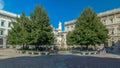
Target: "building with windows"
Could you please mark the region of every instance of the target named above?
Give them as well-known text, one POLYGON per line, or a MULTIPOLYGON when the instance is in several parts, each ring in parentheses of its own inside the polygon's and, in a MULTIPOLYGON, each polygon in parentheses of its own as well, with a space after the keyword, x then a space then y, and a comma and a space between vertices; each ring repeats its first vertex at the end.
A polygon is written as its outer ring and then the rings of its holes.
MULTIPOLYGON (((2 10, 0 10, 0 47, 7 48, 5 47, 9 46, 7 43, 7 38, 6 38, 8 34, 8 30, 12 29, 10 28, 14 26, 12 25, 11 21, 15 21, 17 16, 19 17, 19 15, 9 12, 2 10)), ((60 21, 58 26, 60 27, 56 28, 52 27, 53 28, 53 32, 56 40, 55 41, 55 45, 57 45, 59 47, 64 47, 61 45, 64 45, 63 41, 64 41, 63 37, 62 28, 62 24, 60 21)))
POLYGON ((64 32, 62 32, 63 36, 62 35, 63 39, 63 43, 62 41, 63 44, 61 44, 65 47, 63 48, 67 48, 67 42, 66 44, 67 39, 66 41, 66 36, 68 32, 74 30, 75 28, 75 24, 76 20, 70 20, 72 21, 68 21, 64 23, 64 32))
POLYGON ((105 25, 108 30, 109 33, 107 34, 109 35, 108 44, 109 46, 116 45, 120 45, 120 8, 116 9, 115 9, 104 12, 99 13, 98 16, 103 24, 105 25))
MULTIPOLYGON (((109 33, 108 32, 109 38, 107 42, 107 45, 111 46, 114 45, 120 45, 120 8, 116 9, 110 10, 103 12, 99 13, 98 16, 101 21, 106 27, 108 29, 109 33)), ((9 12, 2 10, 0 10, 0 46, 4 46, 2 47, 6 48, 6 37, 8 34, 8 30, 11 29, 12 24, 11 21, 15 21, 15 19, 18 15, 19 17, 19 15, 9 12)), ((76 20, 70 20, 72 21, 68 21, 64 23, 64 29, 65 29, 62 33, 62 24, 63 23, 59 22, 59 26, 60 27, 56 28, 53 27, 53 32, 56 38, 55 44, 62 47, 67 47, 66 40, 66 36, 68 32, 74 30, 75 28, 75 24, 76 20)))
POLYGON ((64 23, 65 32, 68 32, 74 30, 75 26, 75 24, 76 20, 70 20, 72 21, 68 21, 64 23))
POLYGON ((6 48, 6 39, 7 41, 6 37, 8 34, 8 30, 11 29, 12 24, 11 21, 15 21, 15 19, 18 15, 13 13, 2 10, 0 10, 0 46, 3 46, 3 48, 6 48))
POLYGON ((65 44, 66 46, 65 40, 67 39, 63 36, 66 36, 64 32, 62 32, 62 23, 60 22, 59 21, 58 28, 51 27, 53 28, 53 32, 55 37, 55 45, 56 45, 60 48, 66 48, 65 44))
MULTIPOLYGON (((110 46, 115 45, 120 45, 120 8, 116 9, 110 10, 103 12, 99 13, 98 16, 102 23, 105 25, 109 32, 108 34, 110 38, 108 40, 106 45, 110 46)), ((72 20, 72 21, 65 22, 64 24, 65 28, 64 26, 65 30, 66 33, 70 31, 74 30, 75 26, 75 24, 76 20, 72 20)))

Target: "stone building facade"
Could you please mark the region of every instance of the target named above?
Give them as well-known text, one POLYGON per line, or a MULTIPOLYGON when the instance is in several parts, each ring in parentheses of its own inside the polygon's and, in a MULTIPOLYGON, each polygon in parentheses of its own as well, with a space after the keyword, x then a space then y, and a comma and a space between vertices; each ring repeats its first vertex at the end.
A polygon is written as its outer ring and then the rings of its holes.
MULTIPOLYGON (((109 36, 109 40, 108 38, 107 45, 109 46, 116 45, 120 45, 120 8, 116 9, 115 9, 99 13, 98 16, 102 23, 105 25, 109 32, 108 34, 109 36)), ((18 15, 19 17, 19 15, 9 12, 2 10, 0 10, 0 46, 4 46, 2 47, 6 48, 6 37, 8 34, 8 30, 11 29, 12 24, 11 21, 15 21, 15 19, 18 15)), ((68 32, 74 30, 75 26, 75 24, 76 20, 70 20, 72 21, 68 21, 64 23, 64 29, 66 30, 62 31, 62 24, 63 23, 59 22, 59 26, 60 27, 56 28, 53 27, 53 32, 55 36, 56 39, 55 44, 56 45, 62 47, 67 47, 66 40, 66 36, 68 32)))
POLYGON ((8 30, 11 29, 12 25, 11 21, 15 21, 15 19, 18 15, 19 17, 19 15, 9 12, 2 10, 0 10, 0 46, 4 48, 6 48, 6 39, 7 41, 6 37, 8 34, 8 30))
MULTIPOLYGON (((15 21, 17 16, 19 17, 21 16, 7 11, 1 10, 0 11, 0 47, 7 48, 5 47, 9 46, 7 43, 7 38, 6 38, 8 34, 8 30, 12 29, 10 28, 14 26, 12 25, 11 21, 15 21)), ((65 46, 65 42, 63 42, 67 39, 64 38, 64 34, 66 33, 62 32, 62 24, 63 23, 59 22, 58 28, 51 27, 53 28, 53 32, 56 40, 55 41, 55 45, 56 45, 61 48, 61 47, 65 47, 64 44, 65 46)))
POLYGON ((116 9, 115 9, 104 12, 98 14, 98 16, 103 24, 105 25, 108 30, 109 39, 108 40, 108 46, 116 45, 120 45, 120 8, 116 9))
POLYGON ((51 27, 53 28, 53 32, 55 37, 55 45, 59 47, 60 48, 66 48, 65 44, 66 46, 65 40, 67 39, 63 36, 66 36, 64 32, 62 32, 62 22, 59 22, 58 27, 58 28, 51 27))
MULTIPOLYGON (((120 45, 120 8, 116 9, 110 10, 103 12, 99 13, 98 16, 101 21, 106 27, 108 29, 108 33, 109 37, 108 41, 106 41, 106 45, 110 46, 115 45, 120 45)), ((75 21, 77 20, 74 20, 70 21, 64 23, 65 29, 66 34, 69 30, 70 31, 74 30, 75 26, 75 21)))
POLYGON ((75 26, 75 24, 76 20, 70 20, 72 21, 68 21, 64 23, 64 24, 65 31, 63 32, 68 32, 74 30, 75 26))

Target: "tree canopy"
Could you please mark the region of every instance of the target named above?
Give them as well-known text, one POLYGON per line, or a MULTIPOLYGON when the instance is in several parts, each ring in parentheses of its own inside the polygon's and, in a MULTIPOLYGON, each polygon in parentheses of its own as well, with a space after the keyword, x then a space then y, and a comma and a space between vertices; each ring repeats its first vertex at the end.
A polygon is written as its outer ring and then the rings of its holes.
POLYGON ((97 15, 94 11, 93 12, 91 8, 85 8, 84 10, 79 17, 78 17, 76 22, 75 23, 75 30, 73 30, 73 31, 68 33, 67 36, 67 44, 70 45, 74 45, 72 44, 77 45, 90 45, 101 44, 105 42, 107 40, 108 36, 108 31, 105 26, 104 26, 100 20, 97 16, 97 15))
POLYGON ((10 44, 15 44, 13 45, 20 44, 27 44, 28 42, 27 43, 28 39, 27 40, 28 35, 27 37, 28 33, 26 29, 28 29, 27 26, 29 25, 27 25, 29 21, 30 20, 26 17, 25 16, 23 12, 20 16, 21 17, 17 17, 16 20, 17 21, 11 22, 13 26, 13 28, 12 26, 10 31, 9 29, 8 37, 7 37, 9 45, 10 44))
POLYGON ((31 43, 39 45, 43 45, 54 44, 54 37, 52 27, 51 27, 49 22, 49 18, 45 10, 45 8, 44 10, 42 6, 36 6, 34 10, 31 14, 30 16, 32 27, 32 36, 30 36, 34 39, 31 41, 31 43))
POLYGON ((8 40, 8 43, 14 45, 19 44, 23 44, 38 45, 49 45, 54 43, 54 36, 52 28, 50 25, 49 20, 49 18, 44 8, 40 5, 41 6, 37 5, 34 10, 30 15, 29 17, 26 17, 23 12, 20 16, 21 17, 17 17, 16 20, 17 21, 12 22, 13 26, 11 30, 9 30, 8 37, 7 36, 8 40))

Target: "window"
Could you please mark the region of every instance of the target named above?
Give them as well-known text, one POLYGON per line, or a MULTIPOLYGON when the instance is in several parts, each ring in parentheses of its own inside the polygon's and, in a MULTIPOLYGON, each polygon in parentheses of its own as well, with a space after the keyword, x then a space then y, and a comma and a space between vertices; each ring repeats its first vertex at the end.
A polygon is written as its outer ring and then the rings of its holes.
POLYGON ((106 19, 105 19, 101 21, 104 22, 102 23, 106 24, 106 19))
POLYGON ((2 20, 1 22, 1 26, 4 26, 4 22, 6 21, 2 20))
POLYGON ((0 35, 3 35, 3 30, 0 30, 0 35))
POLYGON ((70 27, 73 28, 73 26, 70 27))
MULTIPOLYGON (((116 45, 115 44, 114 40, 113 42, 112 40, 112 46, 116 45)), ((112 37, 112 39, 113 39, 113 38, 112 37)))
POLYGON ((120 29, 118 29, 118 30, 120 34, 120 29))
POLYGON ((111 34, 114 35, 114 30, 113 28, 111 34))
POLYGON ((9 21, 8 26, 9 27, 11 27, 11 23, 9 21))
POLYGON ((119 18, 118 16, 117 21, 120 22, 120 17, 119 18))
POLYGON ((111 18, 110 21, 110 23, 113 23, 113 18, 111 18))

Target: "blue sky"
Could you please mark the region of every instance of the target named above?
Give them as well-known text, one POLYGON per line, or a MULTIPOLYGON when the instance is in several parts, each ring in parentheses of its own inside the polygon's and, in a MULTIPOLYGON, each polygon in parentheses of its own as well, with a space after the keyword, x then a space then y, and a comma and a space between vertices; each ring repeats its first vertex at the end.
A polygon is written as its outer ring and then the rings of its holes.
POLYGON ((50 22, 56 29, 58 26, 58 22, 61 21, 63 26, 64 24, 64 22, 67 21, 75 19, 78 17, 85 7, 89 7, 89 6, 93 8, 94 11, 96 11, 96 13, 104 12, 104 11, 113 9, 118 8, 120 7, 120 0, 0 0, 0 9, 1 9, 11 12, 18 14, 19 14, 24 11, 28 17, 29 13, 33 11, 35 5, 39 5, 39 4, 43 6, 47 12, 49 16, 50 20, 50 22))

